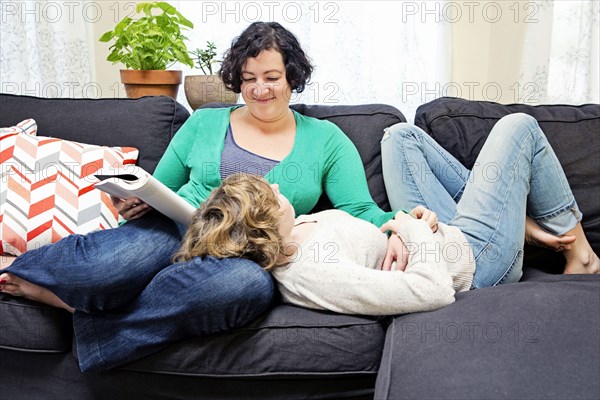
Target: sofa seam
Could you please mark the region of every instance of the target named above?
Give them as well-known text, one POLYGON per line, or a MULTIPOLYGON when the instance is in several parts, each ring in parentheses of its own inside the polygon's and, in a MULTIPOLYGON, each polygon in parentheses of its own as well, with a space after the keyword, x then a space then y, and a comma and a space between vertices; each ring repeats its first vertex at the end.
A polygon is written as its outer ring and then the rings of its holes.
MULTIPOLYGON (((336 114, 314 117, 320 120, 328 120, 329 118, 346 117, 359 116, 357 115, 364 116, 374 116, 381 115, 390 116, 394 117, 398 119, 402 122, 406 122, 406 120, 403 120, 400 115, 391 112, 379 111, 374 113, 368 112, 350 113, 336 114)), ((406 118, 402 113, 402 117, 406 118)))
POLYGON ((334 371, 330 372, 285 372, 281 371, 275 372, 268 372, 248 374, 237 374, 225 375, 217 374, 195 373, 191 373, 167 371, 150 370, 135 368, 117 368, 121 371, 144 373, 149 373, 161 375, 167 375, 210 378, 239 378, 271 377, 276 376, 286 377, 291 376, 302 376, 306 377, 317 376, 329 376, 333 375, 338 376, 365 375, 365 376, 372 375, 378 376, 379 370, 367 371, 358 371, 338 372, 334 371))
POLYGON ((240 328, 230 331, 224 332, 224 334, 231 332, 258 332, 263 330, 274 329, 341 329, 362 326, 366 326, 370 327, 375 326, 383 326, 381 321, 377 321, 372 323, 356 324, 347 324, 331 326, 308 326, 296 325, 266 326, 253 328, 245 327, 240 328))
POLYGON ((11 351, 15 351, 24 353, 28 353, 51 354, 56 354, 67 353, 70 351, 68 350, 64 350, 42 349, 38 349, 19 347, 10 346, 4 345, 0 345, 0 349, 3 349, 11 351))
POLYGON ((171 98, 172 111, 172 115, 170 127, 169 143, 172 140, 175 134, 174 130, 175 122, 177 114, 177 105, 175 100, 171 98))
MULTIPOLYGON (((460 113, 456 114, 450 113, 442 113, 444 114, 439 114, 425 120, 428 127, 434 122, 438 119, 444 117, 452 118, 457 117, 472 117, 484 120, 496 119, 497 120, 501 119, 504 116, 483 116, 475 114, 465 113, 460 113)), ((589 117, 573 120, 565 121, 567 120, 558 120, 554 119, 550 120, 544 119, 539 119, 536 117, 534 117, 538 123, 542 123, 546 122, 551 123, 577 123, 583 121, 588 121, 593 120, 600 119, 600 114, 599 116, 589 117)))
POLYGON ((5 305, 11 307, 17 307, 30 309, 47 310, 56 311, 54 310, 60 311, 56 307, 48 306, 41 303, 39 305, 21 304, 17 302, 13 302, 2 300, 0 300, 0 305, 5 305))
MULTIPOLYGON (((389 352, 387 368, 388 374, 386 374, 386 386, 384 387, 385 399, 389 398, 391 387, 391 376, 392 360, 394 352, 394 345, 395 328, 395 324, 391 323, 391 328, 392 332, 386 332, 386 339, 390 334, 389 338, 391 344, 391 348, 389 352)), ((383 368, 380 367, 378 370, 378 376, 382 373, 383 368)), ((385 353, 385 342, 383 352, 385 353)))

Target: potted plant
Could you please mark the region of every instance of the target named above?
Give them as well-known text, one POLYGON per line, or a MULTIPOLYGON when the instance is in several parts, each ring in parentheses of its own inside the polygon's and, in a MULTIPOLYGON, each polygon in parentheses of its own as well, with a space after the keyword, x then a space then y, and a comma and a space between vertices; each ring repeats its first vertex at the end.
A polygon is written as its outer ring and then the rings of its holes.
POLYGON ((114 30, 105 33, 99 38, 100 42, 107 42, 114 40, 108 60, 115 64, 121 62, 127 69, 120 70, 121 80, 125 87, 128 97, 135 98, 150 95, 167 95, 176 99, 179 86, 182 80, 182 70, 166 70, 177 62, 193 67, 194 63, 189 54, 185 42, 187 38, 182 31, 193 28, 193 23, 187 19, 171 5, 165 2, 144 2, 136 5, 136 14, 143 14, 138 20, 126 17, 117 24, 114 30))
POLYGON ((218 74, 213 73, 213 65, 222 62, 216 59, 217 54, 216 49, 216 45, 212 42, 207 42, 206 48, 202 49, 198 48, 190 52, 195 63, 195 67, 201 70, 204 75, 189 75, 185 77, 184 87, 187 100, 190 106, 194 110, 207 102, 214 102, 237 103, 239 95, 227 89, 218 74))

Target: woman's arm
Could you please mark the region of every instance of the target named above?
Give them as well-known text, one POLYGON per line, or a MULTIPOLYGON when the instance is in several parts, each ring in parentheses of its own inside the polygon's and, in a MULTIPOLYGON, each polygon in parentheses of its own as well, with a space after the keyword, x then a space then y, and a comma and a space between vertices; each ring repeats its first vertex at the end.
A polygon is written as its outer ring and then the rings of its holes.
POLYGON ((391 315, 434 310, 450 304, 454 301, 454 292, 449 275, 445 268, 429 264, 409 268, 405 271, 385 271, 369 269, 358 265, 348 259, 339 259, 337 263, 329 265, 301 264, 293 267, 300 269, 294 276, 287 276, 279 271, 273 271, 273 275, 280 284, 280 289, 286 301, 298 305, 311 308, 324 309, 347 314, 376 315, 391 315))
MULTIPOLYGON (((190 139, 190 135, 194 131, 184 124, 177 133, 166 149, 153 174, 156 178, 172 190, 176 192, 189 180, 189 170, 182 161, 182 157, 177 153, 182 150, 189 149, 192 143, 185 143, 190 139)), ((137 197, 122 199, 112 196, 110 196, 113 205, 124 219, 129 220, 137 219, 141 217, 151 210, 150 206, 137 197)))
POLYGON ((194 143, 193 131, 192 126, 186 123, 180 129, 176 134, 168 146, 165 152, 161 158, 153 174, 153 176, 172 190, 176 192, 185 184, 189 181, 190 169, 187 167, 185 162, 194 143))
POLYGON ((323 183, 325 192, 335 208, 345 211, 354 216, 379 226, 393 217, 393 213, 383 211, 373 200, 369 191, 364 168, 358 151, 350 139, 336 127, 337 131, 332 137, 327 147, 327 159, 324 171, 323 183))

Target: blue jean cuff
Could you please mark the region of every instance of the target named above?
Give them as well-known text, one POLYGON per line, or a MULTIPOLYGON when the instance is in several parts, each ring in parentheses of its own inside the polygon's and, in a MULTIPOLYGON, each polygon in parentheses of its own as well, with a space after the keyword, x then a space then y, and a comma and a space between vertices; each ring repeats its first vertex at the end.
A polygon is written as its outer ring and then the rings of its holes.
POLYGON ((97 372, 104 369, 105 362, 100 353, 100 347, 97 332, 95 327, 93 315, 76 310, 73 316, 73 324, 76 342, 76 349, 79 365, 82 372, 97 372))
POLYGON ((576 202, 573 202, 571 205, 549 215, 537 218, 533 218, 545 229, 555 235, 563 235, 575 227, 581 220, 583 216, 576 202))

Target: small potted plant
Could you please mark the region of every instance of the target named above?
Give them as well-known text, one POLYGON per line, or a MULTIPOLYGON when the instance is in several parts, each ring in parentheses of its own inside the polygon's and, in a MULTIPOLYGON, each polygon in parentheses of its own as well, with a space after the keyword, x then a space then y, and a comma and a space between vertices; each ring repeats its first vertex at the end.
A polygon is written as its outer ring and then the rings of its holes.
POLYGON ((189 75, 185 77, 184 87, 187 100, 190 106, 194 110, 207 102, 214 102, 237 103, 239 95, 227 89, 220 78, 220 76, 213 72, 213 66, 222 61, 216 59, 217 55, 215 43, 208 41, 205 49, 198 48, 190 52, 194 61, 195 67, 201 70, 204 75, 189 75))
POLYGON ((143 14, 138 20, 126 17, 117 24, 114 30, 105 33, 99 38, 100 42, 115 41, 110 48, 111 52, 107 59, 114 64, 119 63, 125 64, 126 69, 120 70, 121 80, 125 87, 128 97, 135 98, 150 95, 167 95, 176 99, 179 86, 182 80, 182 70, 167 70, 176 62, 193 67, 194 63, 189 54, 185 42, 187 38, 182 31, 193 28, 193 23, 187 19, 171 5, 165 2, 144 2, 136 5, 136 14, 143 14))

